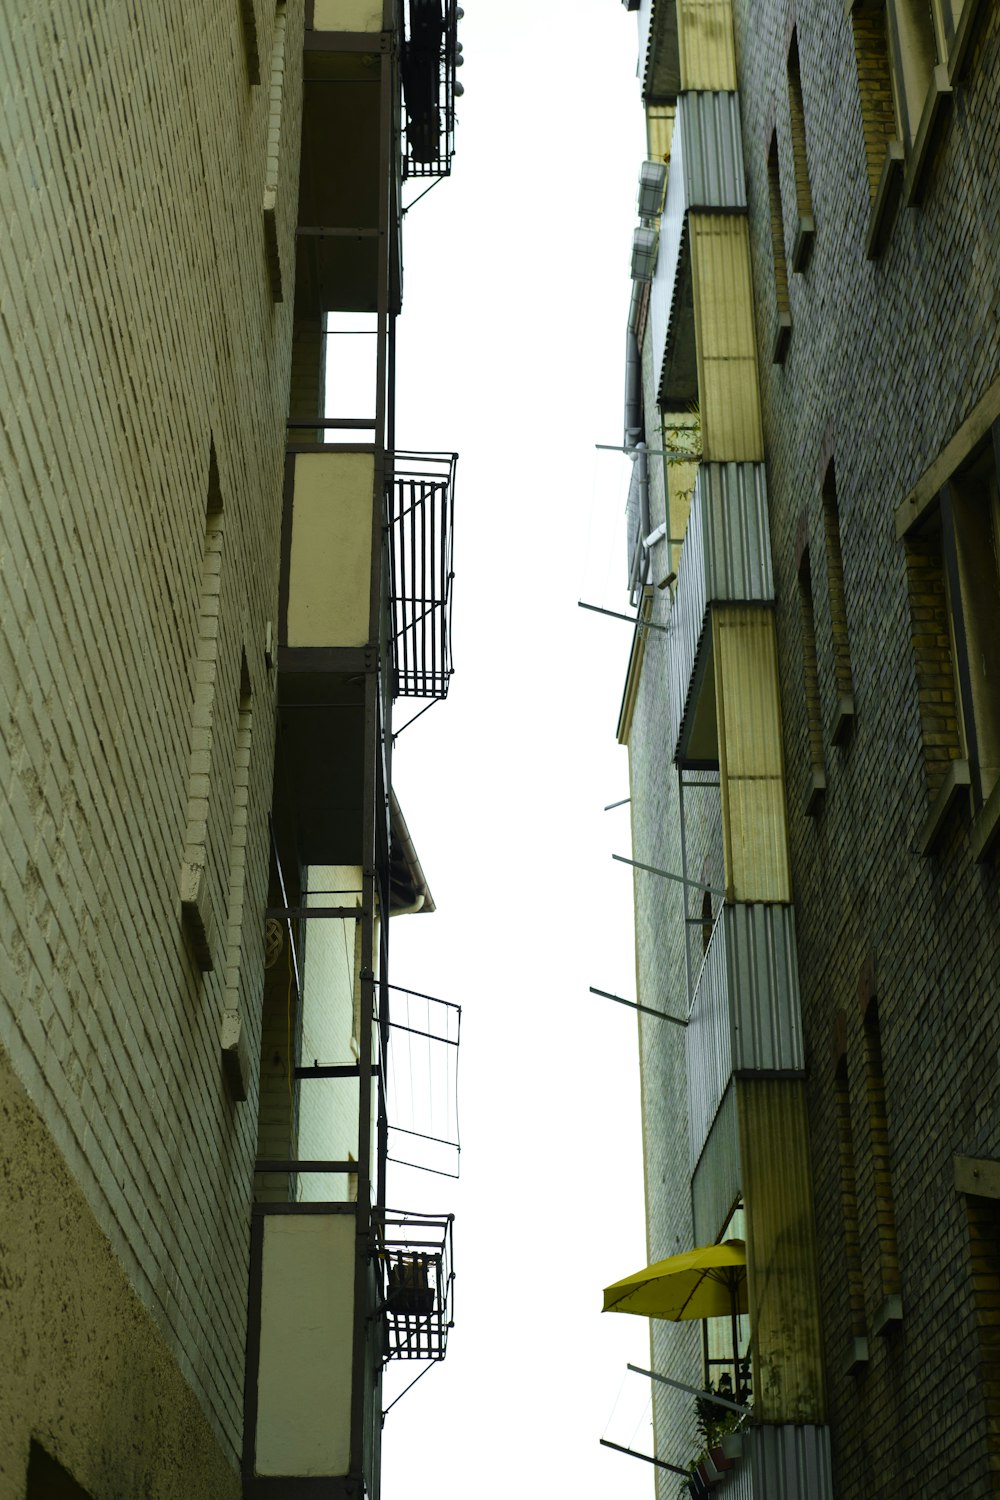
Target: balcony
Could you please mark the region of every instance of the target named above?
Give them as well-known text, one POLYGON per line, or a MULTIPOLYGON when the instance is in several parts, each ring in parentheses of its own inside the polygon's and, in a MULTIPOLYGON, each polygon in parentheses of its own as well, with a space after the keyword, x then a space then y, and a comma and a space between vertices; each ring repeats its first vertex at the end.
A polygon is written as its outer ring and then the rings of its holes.
POLYGON ((804 1074, 804 1045, 801 1025, 794 910, 789 906, 725 902, 719 914, 695 986, 686 1034, 689 1117, 690 1166, 694 1173, 731 1078, 745 1076, 793 1077, 804 1074))
POLYGON ((688 227, 688 212, 745 213, 747 207, 738 96, 732 92, 683 93, 678 100, 677 116, 672 138, 667 194, 661 229, 659 257, 651 292, 649 323, 659 402, 665 409, 685 409, 698 398, 691 249, 688 227))
POLYGON ((670 620, 669 651, 670 664, 668 710, 670 743, 678 764, 714 763, 718 756, 710 605, 717 603, 772 603, 774 597, 764 465, 704 463, 700 466, 678 569, 678 583, 670 620))
POLYGON ((644 102, 667 101, 675 99, 680 87, 680 61, 678 47, 677 5, 674 0, 641 0, 638 9, 638 30, 639 48, 638 73, 642 80, 642 93, 644 102))
POLYGON ((406 32, 401 51, 401 68, 405 113, 402 172, 404 179, 449 176, 454 149, 456 80, 456 70, 461 58, 461 48, 457 40, 458 0, 409 0, 406 32))
POLYGON ((453 1326, 453 1216, 415 1217, 387 1212, 376 1225, 372 1254, 381 1279, 387 1335, 385 1359, 442 1360, 446 1355, 448 1332, 453 1326))
POLYGON ((393 695, 434 699, 446 697, 453 669, 451 636, 454 490, 457 454, 395 454, 389 518, 393 680, 393 695))
MULTIPOLYGON (((389 243, 389 184, 396 172, 391 146, 392 120, 392 61, 378 34, 359 38, 366 50, 347 47, 343 31, 307 31, 304 63, 295 299, 297 319, 315 318, 332 309, 354 312, 375 312, 386 292, 386 267, 380 264, 381 249, 389 243), (350 150, 337 149, 337 142, 350 141, 350 150)), ((399 306, 397 255, 388 257, 394 278, 388 297, 392 306, 399 306)))

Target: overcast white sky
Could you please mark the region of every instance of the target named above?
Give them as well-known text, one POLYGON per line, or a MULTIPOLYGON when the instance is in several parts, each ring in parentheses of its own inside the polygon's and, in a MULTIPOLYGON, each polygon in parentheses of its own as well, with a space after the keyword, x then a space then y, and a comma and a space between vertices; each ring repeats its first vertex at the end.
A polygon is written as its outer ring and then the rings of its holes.
MULTIPOLYGON (((627 793, 627 757, 614 738, 631 634, 628 626, 577 609, 577 598, 626 609, 623 516, 629 473, 624 457, 594 454, 594 442, 620 442, 630 241, 645 132, 635 71, 636 24, 618 0, 465 0, 463 85, 454 170, 405 220, 405 308, 399 325, 398 446, 458 451, 454 640, 457 672, 449 695, 398 740, 395 785, 439 910, 393 924, 392 981, 462 1004, 462 1182, 400 1171, 391 1182, 391 1206, 456 1212, 456 1325, 447 1356, 386 1418, 383 1487, 388 1500, 487 1500, 571 1494, 575 1500, 651 1500, 652 1468, 599 1447, 629 1360, 649 1363, 645 1320, 600 1315, 602 1285, 645 1264, 635 1015, 587 993, 590 984, 635 997, 630 875, 610 854, 629 852, 628 809, 601 810, 627 793)), ((609 1435, 628 1442, 648 1392, 633 1375, 609 1435)), ((386 1391, 390 1401, 415 1367, 395 1366, 386 1391)))

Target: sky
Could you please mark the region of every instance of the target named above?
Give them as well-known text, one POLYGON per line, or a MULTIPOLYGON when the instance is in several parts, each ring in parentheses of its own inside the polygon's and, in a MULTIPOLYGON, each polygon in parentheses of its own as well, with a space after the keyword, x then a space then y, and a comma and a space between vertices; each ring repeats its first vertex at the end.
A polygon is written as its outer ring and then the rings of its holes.
MULTIPOLYGON (((635 1013, 587 993, 590 985, 635 997, 630 874, 610 856, 630 852, 628 808, 602 809, 628 794, 627 754, 614 739, 632 632, 626 624, 578 609, 578 599, 626 611, 625 509, 629 461, 594 446, 621 442, 629 256, 645 130, 636 75, 636 21, 617 0, 464 0, 462 84, 453 173, 406 216, 404 310, 398 326, 397 446, 459 452, 455 520, 454 648, 456 669, 449 696, 398 737, 393 780, 438 910, 392 924, 391 981, 462 1005, 459 1105, 462 1131, 461 1181, 396 1168, 389 1182, 391 1207, 455 1213, 456 1323, 446 1356, 386 1416, 383 1493, 411 1500, 571 1495, 577 1500, 652 1500, 652 1468, 598 1446, 601 1435, 651 1451, 643 1420, 648 1383, 625 1373, 626 1361, 649 1365, 646 1320, 600 1314, 602 1286, 645 1265, 635 1013)), ((386 1405, 421 1366, 392 1365, 386 1378, 386 1405)), ((396 729, 420 704, 397 702, 396 729)))

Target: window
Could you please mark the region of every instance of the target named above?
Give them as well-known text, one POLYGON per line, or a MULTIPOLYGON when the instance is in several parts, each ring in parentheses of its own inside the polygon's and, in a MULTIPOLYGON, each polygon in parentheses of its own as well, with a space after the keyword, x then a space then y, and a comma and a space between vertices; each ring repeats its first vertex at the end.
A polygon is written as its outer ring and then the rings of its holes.
POLYGON ((792 148, 796 195, 797 224, 792 256, 792 272, 800 272, 804 270, 811 252, 815 229, 806 150, 805 117, 801 81, 797 35, 794 31, 788 53, 787 66, 792 148))
POLYGON ((263 204, 263 217, 266 255, 273 301, 282 302, 285 288, 280 253, 280 243, 283 237, 277 206, 281 175, 282 131, 282 117, 284 101, 286 16, 285 0, 280 0, 275 10, 270 76, 269 109, 263 204))
POLYGON ((845 743, 853 726, 854 714, 853 684, 845 596, 840 520, 834 463, 832 459, 827 468, 822 487, 822 499, 830 613, 837 705, 831 736, 832 742, 837 745, 845 743))
POLYGON ((256 15, 254 0, 239 0, 239 8, 241 28, 243 39, 248 80, 251 85, 259 84, 261 80, 259 47, 256 15))
POLYGON ((929 0, 890 0, 887 10, 892 86, 898 133, 908 153, 913 151, 937 60, 937 45, 934 18, 929 0))
POLYGON ((208 485, 199 594, 195 673, 195 699, 193 707, 184 846, 181 874, 181 914, 199 968, 205 973, 214 967, 213 949, 216 938, 214 910, 211 889, 211 870, 219 866, 213 858, 212 776, 214 743, 216 735, 214 713, 219 641, 223 531, 223 501, 214 442, 210 445, 208 485))
POLYGON ((901 197, 904 150, 898 135, 889 62, 886 5, 878 0, 867 4, 861 0, 852 7, 851 16, 861 107, 866 164, 871 206, 866 252, 870 259, 880 254, 888 240, 901 197))
POLYGON ((970 1248, 968 1292, 963 1300, 963 1314, 973 1312, 978 1361, 975 1400, 981 1399, 985 1405, 987 1450, 993 1476, 1000 1470, 1000 1339, 997 1334, 1000 1323, 1000 1187, 996 1162, 988 1159, 955 1157, 956 1187, 965 1194, 970 1248))
POLYGON ((984 424, 977 410, 901 508, 896 530, 905 536, 908 587, 925 764, 931 805, 921 845, 924 854, 935 852, 942 838, 949 808, 968 789, 974 814, 973 851, 978 860, 990 854, 1000 828, 1000 634, 995 626, 1000 614, 1000 486, 998 482, 998 423, 985 438, 973 443, 984 424))
POLYGON ((845 1012, 839 1011, 835 1023, 835 1099, 838 1157, 838 1171, 844 1239, 844 1252, 852 1349, 852 1367, 860 1365, 867 1360, 867 1345, 856 1168, 846 1047, 847 1022, 845 1012))
POLYGON ((807 814, 813 815, 821 806, 826 784, 818 674, 811 568, 808 549, 803 549, 798 571, 803 679, 809 743, 811 776, 806 808, 807 814))
POLYGON ((869 1143, 865 1174, 875 1217, 880 1275, 881 1305, 874 1324, 874 1331, 881 1334, 902 1320, 901 1286, 893 1193, 891 1149, 887 1113, 879 1015, 876 1000, 871 997, 864 1018, 865 1091, 867 1108, 869 1143))
POLYGON ((781 194, 777 137, 775 132, 772 136, 768 154, 767 166, 777 319, 772 351, 772 361, 777 364, 783 364, 786 358, 791 330, 791 319, 787 269, 785 253, 783 212, 781 194))

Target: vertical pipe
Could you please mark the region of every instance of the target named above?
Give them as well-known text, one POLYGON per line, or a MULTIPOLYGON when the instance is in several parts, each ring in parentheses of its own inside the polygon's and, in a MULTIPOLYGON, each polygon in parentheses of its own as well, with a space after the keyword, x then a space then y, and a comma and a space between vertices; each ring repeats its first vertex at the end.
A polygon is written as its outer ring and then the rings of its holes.
MULTIPOLYGON (((427 485, 427 507, 430 523, 430 548, 427 554, 427 576, 431 580, 427 592, 427 601, 423 609, 435 609, 436 605, 431 602, 436 599, 435 579, 438 544, 436 544, 436 533, 438 518, 438 488, 434 483, 427 485)), ((431 615, 430 620, 430 690, 433 694, 433 687, 438 676, 438 621, 431 615)))
POLYGON ((378 672, 370 667, 364 678, 364 752, 362 798, 362 882, 359 1058, 361 1063, 359 1085, 354 1320, 352 1358, 351 1471, 362 1473, 365 1457, 365 1420, 369 1319, 371 1312, 369 1289, 369 1258, 372 1230, 371 1121, 372 1085, 371 1066, 373 1035, 375 892, 376 878, 375 817, 378 704, 378 672))
POLYGON ((692 969, 690 951, 689 926, 687 920, 689 915, 687 893, 689 888, 687 883, 688 877, 685 818, 683 772, 679 767, 678 774, 679 816, 682 864, 682 876, 685 883, 682 887, 682 898, 684 918, 684 942, 688 1011, 690 1012, 693 997, 692 992, 692 969))
POLYGON ((389 273, 390 267, 390 207, 393 191, 393 176, 392 85, 395 72, 394 56, 383 52, 380 75, 379 142, 379 201, 378 216, 376 422, 374 440, 377 448, 385 449, 386 443, 389 273))

